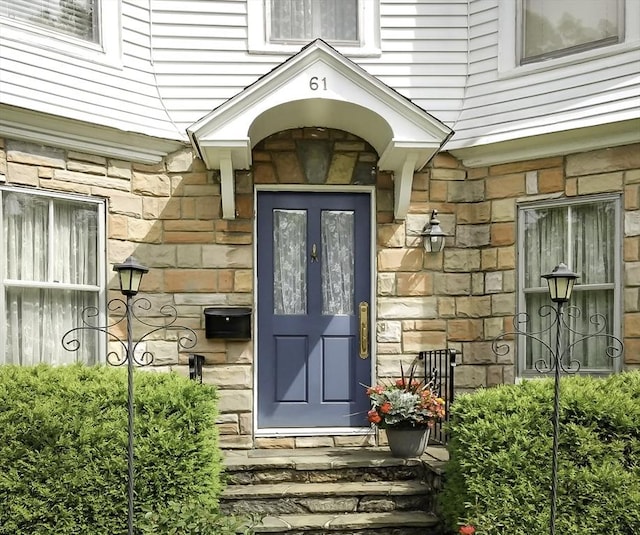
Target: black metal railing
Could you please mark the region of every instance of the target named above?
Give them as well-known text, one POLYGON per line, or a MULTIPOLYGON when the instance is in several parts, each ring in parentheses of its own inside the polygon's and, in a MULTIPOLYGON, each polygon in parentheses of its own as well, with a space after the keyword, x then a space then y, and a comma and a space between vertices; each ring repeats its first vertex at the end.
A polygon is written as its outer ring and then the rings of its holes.
POLYGON ((417 370, 420 370, 424 374, 425 382, 431 382, 433 390, 438 396, 444 399, 445 403, 445 417, 444 421, 437 422, 431 432, 430 442, 439 443, 445 445, 448 441, 448 435, 444 428, 444 424, 449 421, 450 408, 454 400, 454 373, 456 362, 457 351, 454 349, 436 349, 438 350, 421 351, 414 361, 417 370))

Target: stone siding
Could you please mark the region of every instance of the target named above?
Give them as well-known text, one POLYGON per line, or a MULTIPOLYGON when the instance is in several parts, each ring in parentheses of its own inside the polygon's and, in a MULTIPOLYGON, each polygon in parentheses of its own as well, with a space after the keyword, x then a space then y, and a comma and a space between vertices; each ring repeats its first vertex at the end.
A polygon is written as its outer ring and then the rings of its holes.
MULTIPOLYGON (((626 368, 640 367, 640 146, 635 145, 467 170, 448 153, 439 154, 423 172, 415 173, 410 209, 405 221, 393 220, 393 180, 389 173, 377 173, 375 151, 365 142, 344 132, 315 128, 289 130, 263 140, 253 149, 253 170, 235 172, 237 219, 222 220, 219 175, 206 169, 189 147, 170 155, 157 165, 145 165, 11 140, 0 140, 0 180, 11 185, 101 197, 107 200, 107 261, 112 265, 132 255, 150 268, 140 289, 156 308, 166 303, 175 306, 181 323, 195 330, 200 341, 191 351, 205 356, 204 381, 219 386, 221 415, 219 422, 223 448, 276 447, 349 446, 371 443, 371 436, 253 438, 254 343, 205 339, 203 309, 210 306, 254 306, 253 236, 254 184, 307 184, 317 186, 375 185, 377 234, 376 255, 376 316, 373 327, 376 337, 378 376, 396 376, 399 359, 408 364, 420 350, 452 347, 462 351, 462 360, 456 371, 456 384, 460 391, 515 381, 514 351, 503 357, 494 356, 489 343, 499 333, 510 330, 516 303, 516 215, 519 202, 615 192, 623 196, 623 325, 626 368), (420 234, 433 208, 438 210, 443 229, 449 234, 444 252, 433 255, 423 254, 420 234)), ((156 351, 156 369, 187 374, 188 353, 178 354, 174 339, 149 341, 147 349, 156 351)), ((109 298, 119 296, 114 272, 108 270, 109 298)))

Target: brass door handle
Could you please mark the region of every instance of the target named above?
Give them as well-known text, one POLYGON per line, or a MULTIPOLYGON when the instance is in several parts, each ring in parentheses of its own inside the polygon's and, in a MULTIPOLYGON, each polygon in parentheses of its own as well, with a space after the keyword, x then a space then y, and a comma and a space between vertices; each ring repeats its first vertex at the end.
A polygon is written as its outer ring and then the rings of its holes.
POLYGON ((359 332, 360 336, 359 355, 361 359, 367 359, 369 356, 369 304, 363 301, 359 305, 359 332))

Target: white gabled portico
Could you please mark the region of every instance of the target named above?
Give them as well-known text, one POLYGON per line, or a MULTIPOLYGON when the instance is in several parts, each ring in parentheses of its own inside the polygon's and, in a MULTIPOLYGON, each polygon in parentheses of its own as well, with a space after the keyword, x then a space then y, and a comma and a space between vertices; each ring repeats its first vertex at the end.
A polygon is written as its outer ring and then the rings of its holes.
POLYGON ((223 218, 235 219, 234 169, 248 169, 251 165, 251 151, 254 145, 269 135, 283 130, 301 127, 329 127, 350 132, 368 141, 379 154, 378 166, 380 170, 394 172, 394 215, 396 219, 404 219, 408 209, 414 172, 425 166, 451 136, 453 131, 428 113, 371 75, 319 38, 187 129, 191 141, 208 168, 220 170, 223 218))

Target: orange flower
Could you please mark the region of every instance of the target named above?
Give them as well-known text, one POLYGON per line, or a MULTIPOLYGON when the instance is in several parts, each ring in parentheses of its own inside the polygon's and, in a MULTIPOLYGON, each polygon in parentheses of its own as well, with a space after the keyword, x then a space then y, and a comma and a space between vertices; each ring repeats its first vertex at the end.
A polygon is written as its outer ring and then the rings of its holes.
POLYGON ((381 417, 380 416, 375 409, 371 409, 373 410, 368 411, 368 421, 375 424, 379 423, 381 421, 381 417))
POLYGON ((465 525, 460 527, 459 531, 460 535, 474 535, 476 530, 474 526, 470 525, 465 525))
POLYGON ((386 414, 390 412, 391 408, 391 403, 387 402, 384 402, 380 407, 380 411, 384 414, 386 414))

